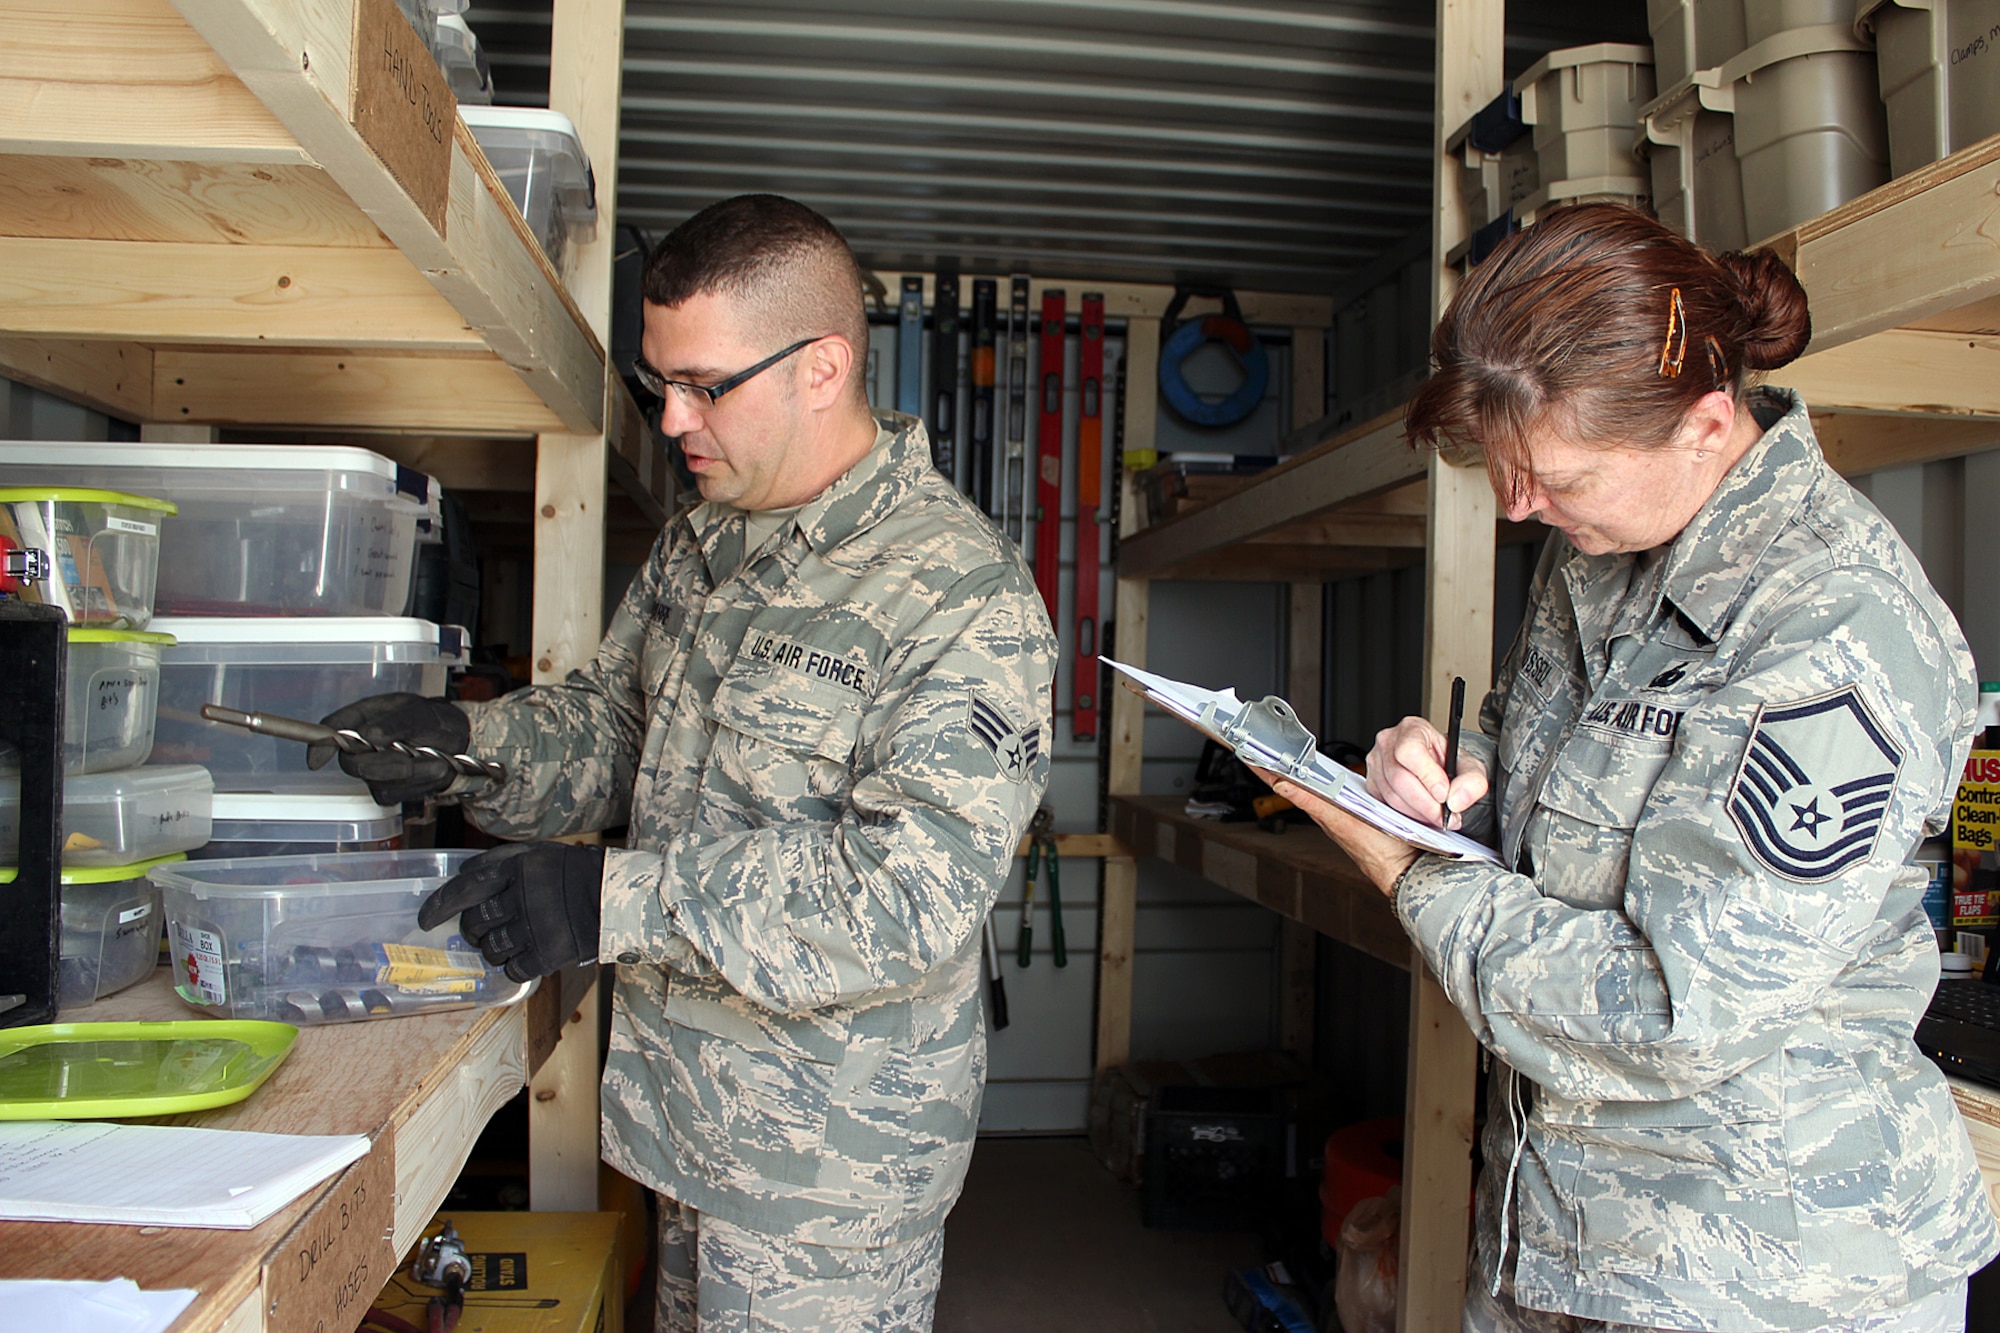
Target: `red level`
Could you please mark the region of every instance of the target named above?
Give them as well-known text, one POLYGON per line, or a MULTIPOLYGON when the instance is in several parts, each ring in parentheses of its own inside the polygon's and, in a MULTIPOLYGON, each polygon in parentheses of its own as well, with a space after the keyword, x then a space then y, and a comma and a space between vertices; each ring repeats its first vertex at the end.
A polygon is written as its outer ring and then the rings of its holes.
POLYGON ((1066 306, 1065 292, 1057 288, 1044 291, 1041 331, 1041 408, 1037 439, 1037 516, 1034 565, 1036 581, 1052 623, 1060 625, 1059 596, 1064 366, 1066 306))
POLYGON ((1079 422, 1075 605, 1076 609, 1075 661, 1073 671, 1073 739, 1092 740, 1097 736, 1100 667, 1098 663, 1099 535, 1098 513, 1102 496, 1102 387, 1104 356, 1104 296, 1086 291, 1082 297, 1080 357, 1081 404, 1079 422))

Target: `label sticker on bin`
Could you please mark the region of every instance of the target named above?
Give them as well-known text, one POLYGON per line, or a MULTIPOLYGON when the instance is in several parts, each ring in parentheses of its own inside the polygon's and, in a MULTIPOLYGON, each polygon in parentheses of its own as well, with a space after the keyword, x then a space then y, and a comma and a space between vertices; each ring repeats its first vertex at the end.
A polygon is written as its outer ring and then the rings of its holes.
POLYGON ((105 519, 104 524, 107 529, 125 533, 146 536, 157 536, 159 529, 157 524, 132 520, 109 514, 105 519))
POLYGON ((120 912, 117 918, 117 924, 121 927, 140 921, 151 915, 153 906, 149 903, 143 903, 120 912))
POLYGON ((175 989, 190 1003, 220 1006, 227 1000, 221 937, 215 932, 203 930, 170 920, 176 964, 185 977, 185 983, 175 989))

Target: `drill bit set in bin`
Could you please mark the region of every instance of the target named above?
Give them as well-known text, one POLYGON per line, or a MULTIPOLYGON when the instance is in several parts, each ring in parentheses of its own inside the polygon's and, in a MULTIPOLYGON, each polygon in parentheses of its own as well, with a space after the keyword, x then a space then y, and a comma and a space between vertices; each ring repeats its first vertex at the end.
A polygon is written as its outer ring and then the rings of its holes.
MULTIPOLYGON (((440 537, 440 504, 430 480, 366 450, 341 447, 0 443, 0 595, 60 605, 69 622, 64 735, 61 1004, 65 1012, 144 978, 156 964, 163 918, 179 997, 215 1016, 319 1024, 514 1001, 530 989, 493 970, 448 927, 419 930, 417 908, 469 852, 408 849, 402 809, 380 806, 336 764, 310 769, 303 740, 325 739, 351 751, 359 738, 331 735, 313 721, 361 697, 402 691, 438 696, 465 653, 464 632, 408 615, 421 542, 440 537)), ((0 747, 0 901, 18 840, 19 771, 0 747)), ((498 767, 457 759, 491 777, 498 767)))

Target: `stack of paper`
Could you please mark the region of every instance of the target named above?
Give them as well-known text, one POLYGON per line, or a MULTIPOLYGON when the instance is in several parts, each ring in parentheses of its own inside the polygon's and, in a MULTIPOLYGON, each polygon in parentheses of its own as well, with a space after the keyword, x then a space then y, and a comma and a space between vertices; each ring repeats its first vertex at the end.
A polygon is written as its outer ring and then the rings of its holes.
POLYGON ((1246 707, 1232 690, 1215 691, 1169 679, 1107 658, 1100 659, 1137 681, 1147 699, 1231 748, 1247 764, 1281 773, 1288 779, 1338 805, 1377 828, 1425 850, 1452 857, 1498 862, 1497 852, 1458 833, 1423 825, 1368 793, 1364 781, 1316 750, 1299 763, 1293 756, 1248 752, 1224 735, 1246 707))
POLYGON ((0 1122, 0 1218, 31 1221, 66 1221, 239 1229, 253 1227, 370 1150, 367 1136, 299 1136, 167 1126, 75 1121, 0 1122))
POLYGON ((150 1291, 140 1289, 129 1278, 105 1282, 34 1280, 0 1281, 0 1308, 5 1308, 10 1327, 41 1330, 87 1330, 91 1333, 159 1333, 171 1326, 198 1292, 186 1289, 150 1291))

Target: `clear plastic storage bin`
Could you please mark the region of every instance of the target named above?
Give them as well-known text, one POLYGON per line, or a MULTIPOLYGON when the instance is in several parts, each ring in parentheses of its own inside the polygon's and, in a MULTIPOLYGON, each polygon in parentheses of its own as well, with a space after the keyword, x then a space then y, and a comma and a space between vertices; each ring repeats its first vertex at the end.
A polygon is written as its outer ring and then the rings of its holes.
MULTIPOLYGON (((211 837, 213 782, 207 770, 197 765, 161 765, 66 777, 63 795, 63 864, 68 867, 121 866, 203 846, 211 837)), ((0 771, 0 862, 10 862, 17 857, 19 829, 19 781, 17 768, 0 771)))
POLYGON ((162 632, 91 629, 71 629, 68 639, 64 729, 64 767, 67 774, 106 772, 144 764, 154 745, 162 650, 174 644, 173 636, 162 632))
MULTIPOLYGON (((1651 49, 1642 45, 1603 43, 1551 51, 1513 83, 1521 101, 1521 117, 1532 129, 1541 189, 1567 198, 1561 183, 1609 177, 1636 177, 1640 171, 1634 156, 1638 111, 1656 96, 1651 49)), ((1644 185, 1622 193, 1644 193, 1644 185)))
MULTIPOLYGON (((162 520, 176 512, 170 501, 93 488, 0 486, 0 552, 15 548, 40 549, 50 557, 49 577, 17 589, 26 600, 61 606, 73 626, 144 630, 154 613, 162 520)), ((0 478, 7 478, 10 470, 0 467, 0 478)))
POLYGON ((404 845, 401 809, 379 806, 368 795, 244 793, 217 795, 212 835, 206 846, 190 853, 191 860, 398 850, 404 845))
POLYGON ((585 242, 595 234, 596 220, 595 189, 591 169, 572 122, 560 113, 538 108, 460 106, 460 114, 550 260, 560 271, 569 241, 585 242))
POLYGON ((1875 39, 1880 96, 1886 107, 1891 173, 1900 176, 2000 131, 2000 0, 1859 0, 1855 23, 1857 35, 1875 39))
MULTIPOLYGON (((64 867, 62 874, 58 976, 58 1006, 61 1011, 82 1007, 143 980, 158 965, 162 927, 159 888, 147 877, 149 870, 181 859, 175 856, 112 867, 64 867)), ((12 884, 18 872, 15 867, 0 868, 0 884, 12 884)))
POLYGON ((408 601, 418 521, 430 515, 431 479, 368 450, 348 447, 197 444, 177 445, 0 442, 0 477, 13 484, 88 486, 163 498, 178 506, 178 516, 161 527, 157 605, 158 613, 180 615, 396 615, 408 601))
POLYGON ((440 13, 436 20, 434 54, 460 105, 491 105, 493 93, 489 63, 479 42, 462 15, 440 13))
POLYGON ((526 995, 533 983, 516 983, 492 968, 458 936, 456 919, 428 932, 417 927, 419 906, 474 852, 443 850, 210 860, 157 868, 152 875, 163 891, 176 991, 189 1005, 220 1016, 310 1025, 510 1003, 526 995))
POLYGON ((331 762, 315 772, 307 767, 308 746, 207 721, 200 714, 201 705, 211 703, 246 712, 266 712, 312 722, 361 697, 399 692, 442 695, 451 659, 441 643, 445 631, 426 621, 389 617, 322 618, 286 619, 164 618, 156 624, 175 633, 179 643, 164 654, 160 687, 160 723, 155 753, 161 762, 200 763, 212 772, 218 792, 361 793, 367 788, 331 762))

